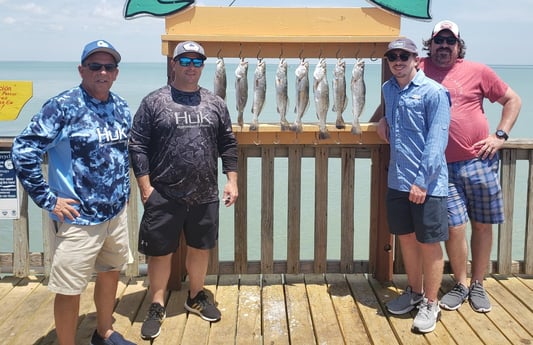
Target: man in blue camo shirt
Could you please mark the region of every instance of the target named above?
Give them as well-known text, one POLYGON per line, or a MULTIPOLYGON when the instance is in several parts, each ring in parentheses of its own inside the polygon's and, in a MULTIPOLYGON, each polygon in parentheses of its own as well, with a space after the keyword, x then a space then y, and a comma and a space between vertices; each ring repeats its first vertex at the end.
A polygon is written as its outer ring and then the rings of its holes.
POLYGON ((13 143, 12 154, 17 176, 33 201, 40 207, 50 212, 52 242, 54 250, 48 289, 55 293, 54 313, 57 335, 60 345, 74 345, 78 320, 80 298, 95 270, 97 274, 94 297, 97 313, 97 328, 94 332, 91 341, 92 345, 133 344, 113 329, 113 312, 118 281, 120 272, 130 259, 126 207, 130 194, 129 162, 127 146, 132 117, 126 101, 110 90, 119 73, 118 67, 121 57, 118 51, 109 43, 103 40, 89 42, 83 50, 78 70, 82 80, 80 85, 50 98, 13 143), (49 179, 45 180, 41 166, 45 153, 48 153, 49 179))

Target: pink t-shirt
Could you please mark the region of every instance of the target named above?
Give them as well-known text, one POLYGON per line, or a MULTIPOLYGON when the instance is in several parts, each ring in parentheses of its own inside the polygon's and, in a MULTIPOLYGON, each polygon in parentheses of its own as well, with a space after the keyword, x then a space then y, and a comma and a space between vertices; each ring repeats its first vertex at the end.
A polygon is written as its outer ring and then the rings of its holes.
POLYGON ((421 58, 420 67, 427 76, 442 84, 449 91, 452 103, 448 145, 446 151, 447 163, 477 158, 477 153, 472 146, 489 135, 489 124, 484 112, 483 103, 484 97, 493 103, 502 97, 508 89, 508 85, 498 77, 496 73, 486 65, 460 59, 449 69, 438 68, 429 58, 421 58))

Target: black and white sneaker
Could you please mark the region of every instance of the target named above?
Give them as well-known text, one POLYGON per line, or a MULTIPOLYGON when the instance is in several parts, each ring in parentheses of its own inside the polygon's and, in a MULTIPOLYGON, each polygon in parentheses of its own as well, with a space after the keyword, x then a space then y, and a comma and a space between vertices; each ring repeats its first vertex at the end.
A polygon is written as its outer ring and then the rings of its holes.
POLYGON ((207 294, 202 289, 192 300, 190 297, 190 291, 189 291, 187 300, 184 305, 185 309, 200 316, 203 319, 207 321, 214 322, 219 321, 221 317, 221 313, 217 308, 208 298, 207 294))

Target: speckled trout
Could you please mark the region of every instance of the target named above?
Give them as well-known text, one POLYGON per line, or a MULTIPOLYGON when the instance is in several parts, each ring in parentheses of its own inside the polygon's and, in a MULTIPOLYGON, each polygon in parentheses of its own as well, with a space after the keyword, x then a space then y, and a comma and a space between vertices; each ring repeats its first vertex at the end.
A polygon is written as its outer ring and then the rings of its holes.
POLYGON ((219 57, 216 62, 216 67, 214 81, 214 88, 213 90, 215 94, 219 96, 223 99, 225 100, 226 96, 227 81, 226 74, 225 64, 223 58, 219 57))
POLYGON ((314 97, 316 112, 319 122, 319 139, 326 139, 330 137, 326 126, 327 120, 327 115, 329 107, 329 87, 327 79, 327 66, 326 61, 323 57, 317 64, 313 73, 313 85, 314 97))
POLYGON ((353 68, 351 82, 352 104, 353 121, 352 126, 351 133, 355 135, 361 134, 361 129, 359 119, 363 111, 365 105, 366 89, 364 79, 364 68, 365 64, 363 59, 357 59, 356 63, 353 68))
POLYGON ((258 118, 262 110, 265 101, 266 93, 266 65, 264 60, 260 59, 257 64, 254 75, 253 98, 252 109, 253 117, 252 122, 250 126, 250 130, 257 130, 258 126, 258 118))
POLYGON ((302 59, 299 66, 295 69, 296 81, 296 104, 295 108, 296 118, 293 124, 290 129, 297 132, 302 132, 302 124, 301 120, 309 105, 309 63, 302 59))
POLYGON ((348 105, 346 90, 345 65, 345 61, 339 57, 335 66, 333 76, 334 74, 334 78, 332 82, 333 98, 333 105, 332 110, 337 114, 336 121, 336 128, 341 129, 345 128, 345 122, 344 124, 343 113, 348 105))
POLYGON ((276 101, 277 111, 280 116, 280 126, 282 131, 289 129, 290 125, 286 118, 286 114, 289 101, 288 98, 287 66, 286 59, 280 59, 276 73, 275 81, 276 93, 276 101))
POLYGON ((237 122, 239 126, 243 127, 243 115, 245 107, 247 102, 248 96, 248 83, 247 79, 248 67, 248 62, 243 59, 242 58, 235 72, 235 85, 236 103, 236 107, 238 114, 237 122))

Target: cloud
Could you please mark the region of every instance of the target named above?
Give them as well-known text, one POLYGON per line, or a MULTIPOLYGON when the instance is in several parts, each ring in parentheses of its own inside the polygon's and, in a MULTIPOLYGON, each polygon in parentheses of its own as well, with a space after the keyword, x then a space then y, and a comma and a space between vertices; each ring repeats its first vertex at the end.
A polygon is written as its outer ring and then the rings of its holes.
MULTIPOLYGON (((9 25, 15 24, 18 21, 15 18, 11 17, 6 17, 2 19, 2 23, 9 25)), ((1 3, 1 0, 0 1, 1 3)))
POLYGON ((509 25, 509 23, 531 23, 531 12, 523 10, 525 9, 533 7, 533 0, 513 0, 512 5, 491 6, 484 0, 471 0, 462 4, 462 10, 456 14, 461 21, 485 23, 504 23, 505 25, 509 25))
POLYGON ((16 9, 27 13, 40 15, 45 14, 48 12, 42 7, 34 3, 26 3, 28 4, 23 4, 16 7, 16 9))
POLYGON ((118 19, 116 18, 122 19, 123 4, 121 2, 121 6, 111 5, 105 0, 101 0, 99 4, 95 5, 93 12, 94 15, 103 18, 109 19, 114 21, 118 19))

